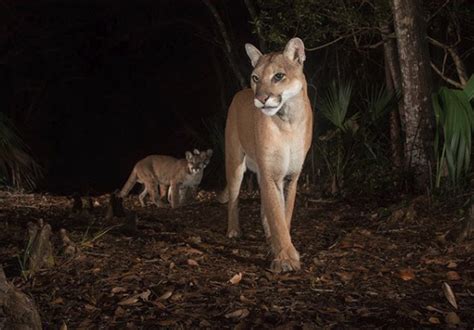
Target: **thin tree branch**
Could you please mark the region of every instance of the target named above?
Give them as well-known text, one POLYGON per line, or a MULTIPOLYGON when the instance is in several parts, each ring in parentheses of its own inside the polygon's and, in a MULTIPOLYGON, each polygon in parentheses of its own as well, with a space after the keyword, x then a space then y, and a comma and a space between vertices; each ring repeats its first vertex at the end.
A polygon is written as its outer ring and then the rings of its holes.
POLYGON ((432 44, 435 46, 439 47, 448 51, 455 65, 458 77, 462 86, 466 84, 468 79, 465 66, 462 60, 457 53, 455 49, 451 46, 446 45, 428 36, 427 35, 427 40, 432 44))
POLYGON ((214 5, 208 0, 202 0, 203 2, 208 8, 215 20, 217 24, 220 33, 224 42, 224 50, 232 70, 237 78, 242 89, 243 88, 247 87, 246 79, 243 76, 239 68, 237 63, 234 58, 233 53, 231 42, 225 25, 220 15, 214 5))
POLYGON ((444 80, 454 86, 461 89, 463 88, 463 85, 460 83, 444 75, 439 68, 438 69, 434 63, 430 61, 430 64, 434 71, 444 80))
POLYGON ((366 32, 370 30, 379 30, 378 28, 368 27, 366 28, 362 28, 358 30, 341 36, 331 41, 316 47, 309 48, 305 48, 305 51, 313 51, 323 49, 344 39, 355 36, 362 33, 366 32))
POLYGON ((256 9, 254 5, 253 0, 244 0, 244 2, 246 6, 251 18, 254 23, 259 42, 259 46, 261 51, 265 53, 266 51, 266 45, 265 40, 262 33, 261 28, 258 22, 258 17, 256 9))
POLYGON ((427 22, 431 21, 446 5, 450 2, 450 0, 446 0, 443 5, 438 8, 427 20, 427 22))

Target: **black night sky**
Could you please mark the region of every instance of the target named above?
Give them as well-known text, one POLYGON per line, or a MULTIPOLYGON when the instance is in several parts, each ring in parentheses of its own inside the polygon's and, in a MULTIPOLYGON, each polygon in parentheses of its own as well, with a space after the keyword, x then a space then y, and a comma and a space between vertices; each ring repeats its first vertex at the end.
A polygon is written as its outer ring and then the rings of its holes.
MULTIPOLYGON (((126 179, 135 162, 149 154, 158 153, 182 157, 185 151, 194 147, 207 148, 203 120, 217 117, 224 111, 238 87, 220 47, 216 43, 221 42, 212 16, 201 1, 35 1, 14 2, 4 7, 5 29, 13 29, 8 45, 11 55, 7 65, 0 65, 1 107, 15 120, 25 139, 44 168, 46 176, 39 189, 62 193, 77 191, 96 193, 109 191, 120 187, 126 179)), ((248 20, 244 4, 240 2, 229 2, 222 11, 223 17, 232 29, 232 37, 236 45, 242 45, 236 50, 244 68, 247 61, 243 46, 245 42, 253 41, 248 20)))

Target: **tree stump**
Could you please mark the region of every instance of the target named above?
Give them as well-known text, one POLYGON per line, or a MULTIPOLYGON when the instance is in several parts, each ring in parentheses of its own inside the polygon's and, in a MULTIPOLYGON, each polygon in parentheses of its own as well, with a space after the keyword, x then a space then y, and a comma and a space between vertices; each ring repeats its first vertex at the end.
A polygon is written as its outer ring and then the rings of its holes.
POLYGON ((74 256, 80 254, 80 250, 74 242, 68 237, 66 229, 62 228, 64 229, 60 229, 59 234, 63 245, 62 250, 63 254, 67 256, 74 256))
POLYGON ((35 329, 42 329, 40 316, 33 300, 10 283, 8 283, 2 267, 0 265, 0 329, 12 329, 16 330, 35 329))
POLYGON ((28 231, 29 239, 27 248, 25 253, 28 257, 28 269, 29 275, 34 274, 38 270, 42 268, 49 268, 54 266, 54 258, 52 245, 50 239, 52 231, 50 224, 45 224, 41 218, 36 225, 30 221, 28 224, 28 231))
POLYGON ((79 194, 78 193, 74 193, 72 197, 73 201, 72 210, 71 209, 72 214, 77 214, 81 213, 83 207, 82 200, 79 194))
POLYGON ((123 217, 125 216, 125 212, 123 206, 123 200, 122 198, 118 196, 117 192, 115 192, 110 194, 109 203, 107 210, 106 217, 109 220, 115 217, 123 217))

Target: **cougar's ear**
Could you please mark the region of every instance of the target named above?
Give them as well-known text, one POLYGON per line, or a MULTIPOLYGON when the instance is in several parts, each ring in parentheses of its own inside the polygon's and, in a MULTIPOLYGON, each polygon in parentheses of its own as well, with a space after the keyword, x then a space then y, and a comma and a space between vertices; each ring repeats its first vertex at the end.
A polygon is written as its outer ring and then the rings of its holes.
POLYGON ((303 41, 299 38, 291 38, 285 47, 285 48, 283 52, 284 56, 291 61, 294 61, 302 65, 306 58, 304 49, 304 45, 303 41))
POLYGON ((200 153, 201 152, 197 149, 194 149, 193 152, 195 155, 199 155, 200 153))
POLYGON ((186 151, 185 154, 186 160, 189 161, 193 158, 193 154, 189 151, 186 151))
POLYGON ((251 61, 252 66, 255 67, 258 61, 262 55, 262 53, 254 46, 252 44, 246 43, 245 46, 245 50, 251 61))
POLYGON ((213 154, 213 150, 211 149, 209 149, 206 151, 208 158, 212 158, 211 157, 213 154))

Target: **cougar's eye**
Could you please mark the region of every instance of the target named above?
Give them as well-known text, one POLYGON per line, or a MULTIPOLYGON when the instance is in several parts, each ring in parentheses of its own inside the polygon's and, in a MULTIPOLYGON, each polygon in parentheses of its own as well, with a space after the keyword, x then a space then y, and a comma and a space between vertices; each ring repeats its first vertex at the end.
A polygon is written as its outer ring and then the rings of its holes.
POLYGON ((253 82, 257 83, 259 81, 259 77, 255 75, 251 75, 253 76, 251 77, 253 81, 253 82))
POLYGON ((277 82, 282 80, 285 76, 285 74, 283 73, 276 73, 274 76, 274 80, 277 81, 277 82))

